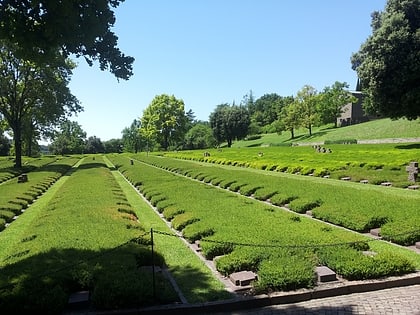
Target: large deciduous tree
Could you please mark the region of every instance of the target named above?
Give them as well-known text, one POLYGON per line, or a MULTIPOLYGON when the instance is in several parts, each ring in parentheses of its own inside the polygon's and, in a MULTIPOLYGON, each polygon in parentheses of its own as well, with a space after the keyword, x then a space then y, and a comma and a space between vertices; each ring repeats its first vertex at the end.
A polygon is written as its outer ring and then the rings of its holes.
POLYGON ((216 140, 213 135, 213 132, 208 123, 201 122, 197 122, 193 127, 189 129, 185 136, 185 149, 204 149, 216 146, 216 140))
POLYGON ((314 87, 309 85, 305 85, 302 89, 298 91, 295 100, 295 105, 299 114, 301 126, 307 128, 309 132, 309 136, 313 135, 312 134, 312 126, 316 125, 319 121, 319 115, 317 111, 317 104, 318 100, 317 96, 317 92, 314 87))
POLYGON ((123 143, 124 151, 128 152, 132 152, 136 153, 141 150, 141 149, 144 145, 144 140, 140 132, 141 123, 139 119, 135 119, 130 126, 123 129, 122 134, 122 139, 123 143))
POLYGON ((164 150, 168 150, 169 146, 172 145, 176 146, 182 142, 186 132, 187 118, 184 108, 184 100, 178 99, 173 95, 162 94, 155 97, 147 108, 144 110, 141 122, 142 135, 147 139, 156 139, 160 145, 164 150))
POLYGON ((332 86, 325 87, 323 91, 319 96, 318 109, 322 123, 326 124, 329 123, 334 123, 334 126, 337 127, 337 120, 343 112, 343 107, 347 104, 356 102, 358 100, 346 89, 350 86, 345 82, 340 82, 336 81, 332 86))
POLYGON ((83 56, 90 66, 94 61, 98 61, 101 70, 110 70, 117 78, 128 79, 132 74, 132 65, 134 58, 124 55, 117 47, 118 38, 111 30, 115 22, 115 16, 113 11, 123 0, 68 0, 64 1, 52 0, 1 0, 0 5, 0 40, 8 40, 17 44, 19 48, 16 52, 19 58, 30 60, 38 64, 44 64, 59 51, 66 58, 72 54, 78 57, 83 56))
POLYGON ((405 117, 409 119, 417 119, 420 115, 420 0, 388 0, 384 11, 372 13, 372 33, 361 46, 359 51, 352 55, 352 68, 357 71, 363 92, 368 96, 365 108, 370 113, 378 113, 393 118, 405 117))
POLYGON ((228 148, 232 146, 233 140, 241 140, 247 136, 250 124, 251 123, 249 114, 247 108, 241 106, 225 104, 221 104, 216 107, 215 111, 210 114, 210 125, 213 131, 214 136, 216 139, 219 145, 226 140, 228 148))
POLYGON ((295 130, 300 127, 301 123, 301 116, 299 112, 297 107, 296 102, 293 98, 289 98, 289 103, 283 107, 279 115, 279 119, 274 123, 275 125, 276 132, 280 134, 283 131, 289 131, 291 134, 291 139, 295 139, 295 130))
POLYGON ((40 66, 30 61, 16 57, 15 52, 16 46, 9 43, 0 41, 0 111, 13 133, 15 156, 15 166, 19 169, 22 165, 22 139, 24 127, 33 126, 39 124, 44 126, 55 124, 69 114, 80 112, 82 108, 75 96, 72 95, 68 86, 69 80, 74 64, 67 59, 64 59, 60 54, 52 55, 48 63, 40 66))
POLYGON ((55 154, 62 154, 60 155, 69 154, 77 154, 84 153, 86 140, 86 133, 78 123, 74 121, 67 120, 60 124, 60 131, 56 133, 54 140, 50 146, 50 150, 55 154))

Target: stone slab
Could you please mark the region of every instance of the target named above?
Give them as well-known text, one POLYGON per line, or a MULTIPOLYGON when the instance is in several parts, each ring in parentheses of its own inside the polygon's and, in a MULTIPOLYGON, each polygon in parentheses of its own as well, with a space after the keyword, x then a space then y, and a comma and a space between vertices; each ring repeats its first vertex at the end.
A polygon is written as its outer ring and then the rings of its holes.
POLYGON ((351 179, 351 177, 343 177, 339 179, 346 181, 350 181, 351 179))
POLYGON ((416 248, 419 249, 420 249, 420 242, 416 242, 415 245, 416 248))
POLYGON ((250 285, 252 281, 257 280, 258 277, 257 276, 254 272, 250 271, 239 271, 241 272, 232 273, 229 277, 230 280, 234 285, 239 286, 245 286, 250 285))
POLYGON ((411 185, 406 188, 413 190, 418 190, 420 187, 419 185, 411 185))
POLYGON ((325 266, 320 266, 316 267, 316 272, 318 277, 318 281, 321 282, 326 282, 335 281, 337 280, 335 272, 329 268, 325 266))
POLYGON ((383 182, 382 181, 381 186, 388 186, 386 187, 391 186, 392 186, 392 183, 390 182, 383 182))
POLYGON ((375 236, 378 236, 378 238, 381 234, 381 229, 379 228, 374 228, 376 229, 371 229, 370 231, 370 235, 371 234, 375 236))
POLYGON ((364 179, 365 180, 361 180, 360 183, 367 184, 368 184, 368 180, 364 179))

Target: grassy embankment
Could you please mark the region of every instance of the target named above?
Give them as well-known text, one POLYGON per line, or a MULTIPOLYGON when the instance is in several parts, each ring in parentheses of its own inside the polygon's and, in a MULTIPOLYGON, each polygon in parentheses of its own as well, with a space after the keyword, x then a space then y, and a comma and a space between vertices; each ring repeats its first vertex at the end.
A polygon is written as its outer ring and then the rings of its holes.
MULTIPOLYGON (((107 309, 173 302, 179 300, 169 282, 160 275, 155 275, 158 295, 154 298, 152 290, 152 277, 151 272, 138 267, 151 264, 150 237, 137 220, 134 210, 126 199, 125 194, 104 162, 97 157, 95 162, 89 158, 76 168, 70 176, 66 176, 51 188, 52 192, 32 205, 25 214, 0 234, 0 243, 9 245, 0 250, 0 308, 7 313, 60 313, 66 305, 69 293, 80 290, 90 290, 93 304, 100 309, 107 309)), ((155 262, 162 265, 163 259, 158 250, 155 256, 155 262)))
MULTIPOLYGON (((211 259, 221 255, 226 255, 216 261, 218 270, 225 274, 241 270, 255 270, 260 277, 256 287, 263 290, 270 289, 287 290, 314 285, 314 267, 319 263, 327 264, 347 279, 362 279, 409 272, 420 266, 420 262, 414 253, 402 249, 396 250, 389 244, 378 247, 378 254, 374 257, 366 257, 361 250, 369 248, 369 238, 280 210, 274 207, 255 201, 206 185, 140 163, 130 166, 128 159, 119 156, 112 158, 120 169, 157 208, 171 223, 174 228, 181 231, 189 241, 201 240, 204 255, 211 259)), ((207 174, 205 169, 193 175, 194 171, 184 168, 175 161, 173 165, 166 164, 170 159, 142 156, 145 160, 165 168, 209 181, 215 180, 214 174, 207 174)), ((237 176, 232 177, 232 172, 224 178, 220 178, 219 185, 229 182, 230 189, 240 174, 247 171, 237 169, 237 176)), ((253 184, 258 185, 261 178, 254 174, 253 184)))

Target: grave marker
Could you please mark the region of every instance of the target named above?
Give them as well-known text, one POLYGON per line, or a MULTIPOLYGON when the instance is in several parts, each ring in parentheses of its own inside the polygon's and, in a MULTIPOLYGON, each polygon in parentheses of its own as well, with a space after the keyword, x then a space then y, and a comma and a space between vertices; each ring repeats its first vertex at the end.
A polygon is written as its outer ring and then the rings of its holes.
POLYGON ((408 172, 408 181, 412 182, 416 182, 416 181, 418 174, 418 162, 412 161, 414 162, 410 162, 409 166, 406 167, 406 171, 408 172))

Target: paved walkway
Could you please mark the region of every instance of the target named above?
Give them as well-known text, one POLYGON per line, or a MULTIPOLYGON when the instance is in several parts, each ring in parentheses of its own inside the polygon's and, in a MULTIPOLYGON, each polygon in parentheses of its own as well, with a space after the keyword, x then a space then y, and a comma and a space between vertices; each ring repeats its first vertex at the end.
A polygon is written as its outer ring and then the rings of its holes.
POLYGON ((413 286, 393 288, 375 291, 331 297, 290 304, 276 305, 260 308, 234 311, 230 312, 208 313, 201 314, 225 315, 229 314, 234 315, 278 315, 282 314, 299 315, 319 314, 323 315, 333 315, 337 314, 348 315, 358 314, 375 315, 385 314, 412 315, 420 315, 420 285, 413 285, 413 286))

